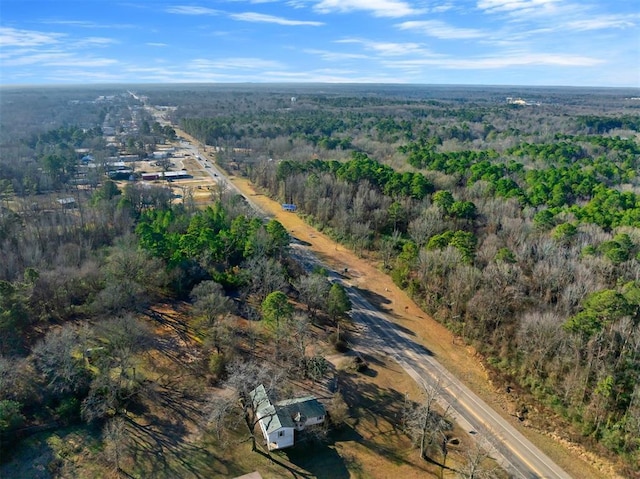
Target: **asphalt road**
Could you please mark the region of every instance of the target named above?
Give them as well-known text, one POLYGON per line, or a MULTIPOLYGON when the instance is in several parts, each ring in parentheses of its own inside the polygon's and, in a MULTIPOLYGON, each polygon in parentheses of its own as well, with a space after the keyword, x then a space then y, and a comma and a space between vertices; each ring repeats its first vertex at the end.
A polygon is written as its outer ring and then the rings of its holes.
MULTIPOLYGON (((331 272, 330 279, 341 283, 349 294, 353 307, 350 314, 353 320, 362 326, 363 330, 361 347, 391 356, 417 383, 437 386, 440 390, 440 404, 458 424, 482 442, 483 447, 487 447, 491 455, 514 479, 571 479, 571 477, 539 449, 438 362, 430 351, 416 341, 411 332, 402 329, 367 301, 363 294, 336 272, 331 272)), ((242 194, 196 146, 184 141, 186 147, 191 150, 205 170, 218 181, 223 182, 233 191, 242 194)), ((322 264, 305 245, 297 243, 292 245, 292 254, 310 271, 319 264, 329 271, 328 267, 322 264)), ((257 206, 247 199, 250 205, 264 216, 257 206)))
MULTIPOLYGON (((339 274, 332 272, 330 278, 333 282, 339 282, 345 287, 353 306, 350 314, 353 320, 364 328, 360 347, 391 356, 419 384, 429 384, 440 389, 440 404, 458 424, 481 441, 495 460, 514 478, 531 479, 570 479, 571 477, 474 393, 440 364, 433 356, 430 351, 416 341, 411 332, 404 331, 371 304, 358 289, 352 286, 339 274)), ((308 248, 298 243, 292 246, 292 251, 297 260, 309 271, 321 263, 308 248)))

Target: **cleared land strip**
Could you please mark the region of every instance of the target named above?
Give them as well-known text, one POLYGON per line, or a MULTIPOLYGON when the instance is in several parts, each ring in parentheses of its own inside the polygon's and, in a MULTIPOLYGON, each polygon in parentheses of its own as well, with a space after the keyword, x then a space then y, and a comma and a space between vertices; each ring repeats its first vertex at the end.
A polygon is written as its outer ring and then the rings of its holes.
POLYGON ((419 383, 440 384, 442 400, 454 413, 455 418, 462 427, 470 427, 469 432, 474 431, 491 445, 492 456, 514 477, 529 478, 548 478, 567 479, 571 477, 499 415, 482 400, 447 371, 432 355, 430 351, 418 344, 404 332, 400 330, 383 314, 375 310, 370 303, 349 287, 350 298, 355 306, 351 316, 369 329, 367 340, 377 338, 376 350, 388 353, 419 383))
MULTIPOLYGON (((353 287, 343 282, 354 304, 353 318, 367 328, 365 345, 392 356, 407 373, 420 383, 446 382, 443 393, 443 399, 450 407, 461 426, 475 432, 486 439, 496 460, 515 477, 529 479, 541 478, 556 479, 570 479, 570 476, 476 395, 444 368, 425 347, 419 344, 402 331, 389 318, 374 307, 353 287)), ((295 253, 307 268, 312 269, 314 265, 322 264, 308 248, 298 243, 294 248, 295 253)), ((255 203, 248 201, 256 209, 260 209, 255 203)), ((236 189, 232 182, 227 179, 228 184, 236 189)), ((216 170, 221 176, 223 171, 216 170)))
MULTIPOLYGON (((361 346, 376 353, 384 353, 393 358, 419 384, 438 384, 441 389, 441 405, 449 409, 459 425, 486 441, 494 458, 514 477, 526 479, 544 478, 553 479, 570 479, 570 476, 454 376, 435 359, 430 351, 403 331, 384 314, 378 310, 355 289, 334 272, 330 278, 334 281, 340 281, 346 288, 353 305, 351 313, 353 320, 361 324, 365 329, 361 346)), ((326 268, 303 244, 295 244, 293 248, 294 254, 307 270, 312 270, 314 266, 321 265, 326 268)))

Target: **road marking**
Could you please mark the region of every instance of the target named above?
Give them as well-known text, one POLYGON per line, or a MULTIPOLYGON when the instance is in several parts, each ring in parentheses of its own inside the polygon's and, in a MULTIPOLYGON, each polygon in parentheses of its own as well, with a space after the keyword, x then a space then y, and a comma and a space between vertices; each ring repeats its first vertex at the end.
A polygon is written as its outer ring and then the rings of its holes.
MULTIPOLYGON (((333 272, 336 280, 346 285, 347 291, 354 303, 359 305, 359 309, 354 308, 351 312, 361 317, 360 322, 374 334, 374 341, 396 361, 416 382, 420 383, 426 380, 400 355, 405 354, 417 365, 423 360, 448 380, 450 384, 455 384, 462 396, 485 413, 503 433, 489 425, 470 407, 459 399, 454 390, 448 393, 453 399, 449 404, 453 409, 453 402, 459 404, 484 427, 476 429, 486 429, 489 433, 488 440, 492 446, 495 454, 522 478, 550 478, 571 479, 569 475, 557 466, 510 424, 506 421, 432 357, 415 350, 419 346, 382 313, 377 310, 356 292, 354 288, 333 272), (511 442, 505 437, 505 433, 516 441, 542 465, 542 469, 548 469, 552 476, 540 470, 541 466, 533 465, 516 450, 511 442), (519 466, 508 460, 494 443, 496 440, 500 446, 505 448, 530 470, 521 471, 519 466), (382 321, 389 329, 385 329, 382 325, 376 324, 375 319, 382 321), (395 344, 395 350, 390 348, 395 344)), ((311 251, 301 245, 292 245, 304 259, 303 266, 312 267, 316 264, 324 266, 311 251)), ((435 373, 420 365, 421 370, 433 380, 435 373)), ((474 427, 460 412, 454 409, 458 417, 463 418, 466 426, 474 427)), ((236 185, 227 180, 227 184, 238 193, 242 194, 236 185)), ((257 205, 248 200, 253 209, 257 212, 264 214, 257 205)), ((208 173, 211 177, 214 172, 207 168, 208 173)), ((220 177, 224 177, 221 171, 217 171, 220 177)), ((199 154, 199 148, 194 147, 199 154)))

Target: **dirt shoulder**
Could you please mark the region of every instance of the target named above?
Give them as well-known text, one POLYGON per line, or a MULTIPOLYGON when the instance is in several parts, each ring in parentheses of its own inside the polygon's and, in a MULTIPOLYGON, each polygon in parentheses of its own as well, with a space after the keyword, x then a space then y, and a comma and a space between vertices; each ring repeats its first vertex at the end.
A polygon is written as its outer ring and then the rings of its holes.
MULTIPOLYGON (((513 425, 573 477, 607 478, 614 479, 618 477, 607 461, 596 457, 563 437, 561 432, 551 434, 537 429, 533 426, 525 427, 512 413, 516 402, 505 391, 494 388, 483 365, 482 358, 471 348, 459 342, 451 332, 420 309, 407 294, 395 285, 389 276, 378 269, 378 265, 361 258, 306 223, 295 213, 283 211, 281 205, 260 192, 245 178, 229 176, 229 178, 247 198, 282 224, 293 237, 310 244, 310 249, 326 264, 339 272, 347 267, 352 284, 370 292, 371 296, 378 299, 374 304, 384 311, 398 324, 414 333, 417 341, 421 342, 443 365, 513 425)), ((216 158, 210 153, 205 153, 213 162, 216 158)), ((199 144, 189 136, 180 132, 195 144, 199 144)))
POLYGON ((353 284, 372 293, 373 297, 380 298, 377 305, 399 324, 415 333, 419 341, 450 371, 506 418, 555 461, 574 477, 615 477, 614 471, 603 462, 588 456, 586 452, 566 442, 559 444, 552 438, 532 428, 526 428, 510 413, 513 409, 510 398, 492 387, 481 360, 474 350, 460 343, 449 330, 421 310, 405 293, 396 286, 388 275, 382 272, 374 265, 356 255, 306 223, 294 213, 282 211, 281 205, 262 194, 258 193, 246 179, 236 177, 231 180, 253 202, 280 222, 295 238, 309 243, 314 253, 333 269, 340 270, 347 268, 353 284))

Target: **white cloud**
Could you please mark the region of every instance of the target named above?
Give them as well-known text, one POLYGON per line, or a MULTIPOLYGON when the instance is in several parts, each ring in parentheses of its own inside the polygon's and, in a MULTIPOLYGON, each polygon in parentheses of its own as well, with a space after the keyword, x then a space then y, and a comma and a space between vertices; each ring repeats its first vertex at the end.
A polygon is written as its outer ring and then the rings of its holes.
POLYGON ((322 0, 315 5, 314 9, 321 13, 331 13, 335 12, 344 13, 354 11, 368 11, 377 17, 389 17, 394 18, 418 14, 424 11, 421 9, 414 9, 409 2, 398 0, 322 0))
POLYGON ((576 20, 568 21, 564 26, 565 28, 576 31, 586 31, 604 29, 621 29, 634 27, 636 23, 630 19, 634 17, 615 15, 607 15, 605 16, 599 16, 576 20))
POLYGON ((336 41, 336 43, 350 43, 361 44, 364 48, 375 51, 377 53, 383 56, 401 56, 419 53, 420 54, 430 54, 421 44, 409 42, 405 43, 385 42, 378 42, 360 39, 344 39, 336 41))
POLYGON ((111 67, 119 63, 115 58, 97 57, 90 53, 98 47, 106 47, 120 42, 112 38, 94 36, 79 38, 74 38, 66 34, 9 28, 0 28, 0 43, 3 47, 3 51, 0 57, 4 68, 19 68, 27 67, 32 70, 37 68, 50 69, 58 67, 97 69, 111 67), (88 49, 89 53, 81 53, 88 49))
POLYGON ((196 15, 194 16, 207 15, 211 16, 214 15, 220 15, 221 11, 205 7, 193 6, 181 5, 175 6, 167 7, 165 11, 168 13, 176 14, 189 15, 196 15))
MULTIPOLYGON (((70 80, 75 83, 82 82, 92 82, 109 83, 122 81, 122 72, 116 72, 98 71, 77 69, 63 69, 49 70, 42 76, 48 81, 67 83, 69 83, 70 80)), ((83 65, 77 65, 81 68, 83 65)))
POLYGON ((445 4, 438 5, 431 8, 431 12, 436 13, 442 13, 453 9, 454 7, 455 6, 450 3, 443 3, 445 4))
POLYGON ((560 32, 572 31, 576 32, 609 29, 622 29, 636 27, 640 18, 640 14, 599 14, 594 11, 595 5, 588 3, 577 3, 565 0, 477 0, 477 8, 489 14, 502 14, 513 20, 522 21, 531 20, 535 21, 546 20, 548 30, 560 32))
POLYGON ((265 82, 299 82, 342 83, 397 83, 403 81, 396 76, 383 73, 361 71, 355 72, 342 69, 315 69, 313 70, 305 70, 293 72, 289 71, 270 71, 266 72, 257 80, 265 82))
POLYGON ((196 59, 191 62, 191 67, 198 70, 208 70, 212 69, 231 70, 256 70, 268 68, 271 69, 283 68, 283 66, 280 62, 255 58, 235 57, 237 58, 227 58, 215 60, 205 59, 196 59))
POLYGON ((85 58, 74 56, 70 56, 69 58, 45 62, 45 65, 50 66, 71 66, 83 68, 96 68, 100 67, 113 66, 119 63, 117 60, 108 58, 85 58))
POLYGON ((395 25, 402 30, 414 30, 436 38, 445 39, 466 39, 481 38, 487 36, 484 32, 474 29, 453 27, 444 22, 436 20, 427 20, 425 21, 408 21, 395 25))
POLYGON ((79 44, 83 46, 100 46, 111 45, 120 43, 119 41, 111 38, 101 37, 87 37, 78 41, 79 44))
POLYGON ((51 19, 39 22, 43 24, 58 25, 62 25, 82 28, 99 29, 125 29, 136 28, 136 25, 130 24, 102 24, 95 22, 91 21, 77 20, 60 20, 51 19))
POLYGON ((320 56, 323 60, 332 62, 336 62, 352 60, 365 59, 370 59, 370 57, 366 55, 362 54, 335 52, 326 50, 310 49, 306 49, 302 52, 309 54, 316 55, 320 56))
POLYGON ((605 61, 595 58, 577 55, 572 55, 537 53, 528 53, 525 52, 475 58, 425 58, 402 61, 388 62, 386 65, 401 68, 414 68, 420 66, 434 66, 446 69, 476 70, 491 69, 503 69, 517 67, 542 66, 565 67, 592 67, 603 63, 605 61))
POLYGON ((549 12, 553 11, 563 3, 562 0, 479 0, 477 3, 477 7, 490 13, 506 12, 509 13, 525 14, 545 12, 549 12))
POLYGON ((40 32, 38 31, 17 29, 9 27, 0 27, 0 43, 4 48, 9 47, 33 47, 56 44, 66 35, 59 33, 40 32))
POLYGON ((168 45, 169 44, 158 42, 147 42, 146 44, 147 46, 158 47, 167 47, 168 45))
POLYGON ((261 23, 272 23, 287 26, 319 26, 324 25, 324 23, 315 21, 310 21, 292 20, 276 16, 252 12, 244 12, 246 13, 231 14, 230 17, 236 20, 261 23))
POLYGON ((35 65, 48 67, 55 66, 90 67, 100 67, 111 66, 117 64, 117 60, 106 58, 81 57, 71 53, 61 52, 43 52, 34 54, 17 56, 3 61, 4 66, 18 66, 35 65))

